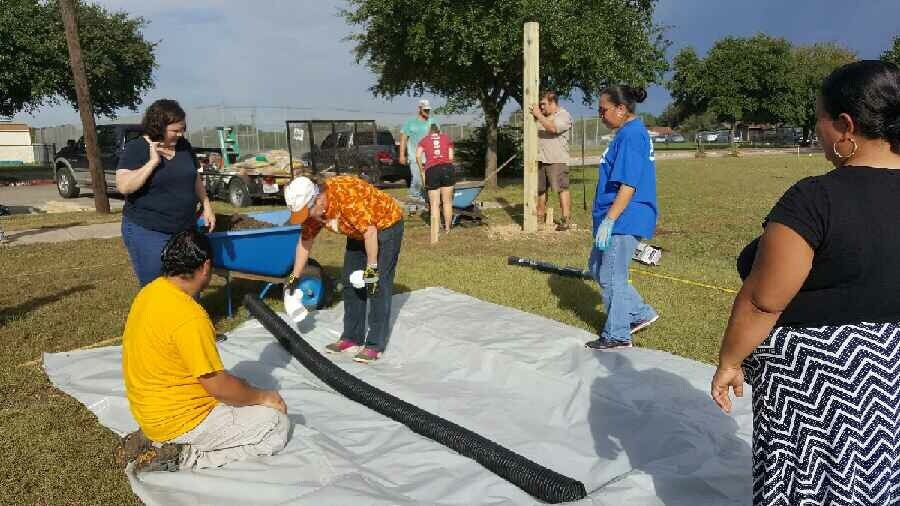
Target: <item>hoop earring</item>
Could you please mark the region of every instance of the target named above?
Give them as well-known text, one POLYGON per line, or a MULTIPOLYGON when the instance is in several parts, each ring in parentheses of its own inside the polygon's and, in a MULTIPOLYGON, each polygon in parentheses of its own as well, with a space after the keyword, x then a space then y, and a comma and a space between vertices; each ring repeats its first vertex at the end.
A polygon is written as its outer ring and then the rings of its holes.
POLYGON ((852 137, 848 140, 852 145, 851 152, 847 155, 843 155, 839 152, 838 148, 838 144, 845 141, 840 141, 833 143, 833 150, 834 154, 843 164, 850 160, 858 151, 858 145, 852 137))

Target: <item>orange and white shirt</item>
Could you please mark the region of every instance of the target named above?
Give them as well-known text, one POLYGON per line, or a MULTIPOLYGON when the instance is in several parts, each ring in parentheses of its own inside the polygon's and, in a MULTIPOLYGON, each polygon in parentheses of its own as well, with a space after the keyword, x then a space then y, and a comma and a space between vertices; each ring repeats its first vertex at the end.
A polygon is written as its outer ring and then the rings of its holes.
POLYGON ((336 176, 323 181, 322 191, 326 196, 326 207, 323 217, 324 222, 309 217, 302 225, 302 239, 307 240, 315 238, 323 227, 333 232, 342 234, 352 239, 361 240, 369 226, 374 226, 379 230, 387 229, 402 219, 403 211, 394 198, 365 181, 355 176, 336 176))

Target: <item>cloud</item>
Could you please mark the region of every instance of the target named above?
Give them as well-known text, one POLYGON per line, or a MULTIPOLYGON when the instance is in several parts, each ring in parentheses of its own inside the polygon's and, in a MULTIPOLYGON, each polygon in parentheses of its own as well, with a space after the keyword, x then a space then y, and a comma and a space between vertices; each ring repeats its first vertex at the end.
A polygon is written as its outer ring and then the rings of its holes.
MULTIPOLYGON (((146 18, 145 38, 158 42, 156 87, 145 99, 145 103, 161 97, 177 98, 188 108, 220 104, 299 107, 296 112, 318 117, 346 117, 356 114, 395 124, 413 111, 415 100, 407 96, 389 100, 371 96, 374 77, 364 65, 356 64, 351 42, 345 39, 357 28, 348 26, 338 11, 347 4, 342 0, 270 0, 264 1, 184 0, 94 0, 106 8, 146 18)), ((657 4, 656 21, 669 26, 668 37, 674 44, 670 54, 689 44, 704 54, 716 40, 727 35, 747 36, 759 32, 788 37, 794 43, 834 40, 860 52, 862 57, 877 57, 896 32, 896 19, 900 19, 900 2, 893 0, 873 0, 848 4, 835 0, 764 0, 753 2, 710 2, 706 0, 662 0, 657 4)), ((37 125, 79 121, 77 115, 68 105, 43 109, 33 116, 24 115, 19 118, 37 125)), ((670 99, 664 88, 653 87, 642 110, 659 113, 670 99)), ((566 105, 575 116, 597 114, 593 109, 582 106, 577 100, 566 105)), ((467 118, 478 118, 477 110, 467 118)), ((444 101, 432 97, 438 105, 444 101)))

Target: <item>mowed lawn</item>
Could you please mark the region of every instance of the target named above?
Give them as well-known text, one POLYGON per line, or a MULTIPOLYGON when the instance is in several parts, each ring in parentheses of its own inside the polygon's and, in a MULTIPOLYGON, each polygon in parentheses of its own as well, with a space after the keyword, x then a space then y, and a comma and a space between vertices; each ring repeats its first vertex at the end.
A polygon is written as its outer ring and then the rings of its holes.
MULTIPOLYGON (((98 344, 116 345, 137 286, 120 239, 111 239, 0 248, 0 402, 0 504, 139 504, 111 456, 118 437, 98 424, 94 416, 80 404, 50 386, 38 360, 43 352, 65 351, 98 344)), ((822 157, 806 155, 659 161, 658 169, 660 234, 650 242, 665 248, 660 267, 635 266, 631 281, 663 317, 637 339, 638 345, 664 350, 704 362, 713 362, 735 288, 740 287, 733 261, 743 245, 759 233, 761 220, 784 190, 800 178, 829 170, 822 157)), ((521 185, 511 181, 481 194, 482 200, 501 203, 505 207, 486 210, 489 226, 456 229, 436 246, 428 246, 428 227, 420 217, 408 217, 395 290, 404 291, 439 285, 492 302, 514 307, 595 332, 604 320, 595 284, 505 265, 509 254, 584 268, 590 245, 590 207, 596 179, 596 167, 572 170, 574 217, 579 229, 565 233, 545 232, 529 236, 516 232, 522 218, 521 185), (585 188, 588 211, 581 208, 585 188)), ((233 320, 225 317, 223 282, 217 278, 201 300, 223 332, 248 318, 242 309, 233 320)), ((333 276, 339 272, 344 240, 324 232, 313 253, 333 276)), ((41 226, 39 218, 3 218, 2 225, 16 229, 41 226)), ((51 218, 53 224, 93 222, 90 213, 83 217, 51 218)), ((237 283, 236 295, 259 289, 259 283, 237 283)), ((280 293, 275 289, 268 301, 277 306, 280 293)))

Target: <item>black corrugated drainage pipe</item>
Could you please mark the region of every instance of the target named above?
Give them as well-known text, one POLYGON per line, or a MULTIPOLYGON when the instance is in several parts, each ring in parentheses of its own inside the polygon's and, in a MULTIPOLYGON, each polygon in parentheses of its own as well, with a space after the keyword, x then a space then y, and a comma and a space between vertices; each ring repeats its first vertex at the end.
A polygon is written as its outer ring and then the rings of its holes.
POLYGON ((405 425, 415 432, 442 444, 464 456, 473 459, 486 468, 538 499, 553 504, 583 499, 586 495, 585 486, 580 482, 544 467, 484 437, 454 423, 432 414, 364 382, 348 373, 323 356, 311 346, 290 326, 255 295, 247 294, 244 300, 244 305, 280 343, 290 353, 305 367, 317 377, 341 394, 405 425))

